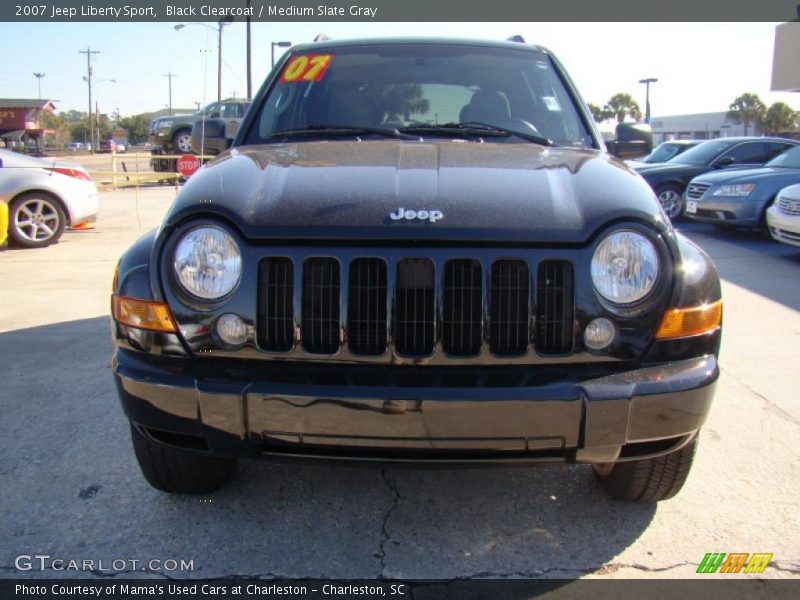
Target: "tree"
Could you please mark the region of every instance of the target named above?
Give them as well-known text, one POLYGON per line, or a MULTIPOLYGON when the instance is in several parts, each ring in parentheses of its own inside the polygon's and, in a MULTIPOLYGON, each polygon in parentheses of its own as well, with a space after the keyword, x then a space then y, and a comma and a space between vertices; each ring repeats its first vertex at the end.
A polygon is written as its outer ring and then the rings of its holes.
POLYGON ((58 115, 50 111, 43 111, 41 115, 41 125, 44 130, 50 132, 45 134, 45 145, 52 145, 60 147, 71 141, 70 130, 70 125, 62 115, 58 115))
POLYGON ((613 115, 608 111, 604 108, 600 108, 600 107, 592 103, 588 103, 588 107, 595 121, 599 123, 603 121, 612 117, 613 115))
POLYGON ((144 113, 118 119, 117 126, 127 130, 128 134, 128 140, 130 144, 136 144, 147 141, 149 134, 149 123, 151 118, 148 113, 144 113))
POLYGON ((603 110, 611 116, 615 117, 618 123, 622 123, 628 115, 635 120, 640 120, 642 116, 641 110, 637 102, 633 100, 631 94, 619 93, 610 98, 603 110))
POLYGON ((783 132, 797 130, 798 113, 786 104, 782 102, 776 102, 769 107, 759 121, 759 126, 763 133, 776 134, 783 132))
POLYGON ((750 124, 756 124, 760 122, 766 111, 766 106, 756 94, 750 93, 744 93, 733 101, 729 106, 729 110, 727 116, 736 123, 744 124, 744 135, 748 135, 748 128, 750 124))

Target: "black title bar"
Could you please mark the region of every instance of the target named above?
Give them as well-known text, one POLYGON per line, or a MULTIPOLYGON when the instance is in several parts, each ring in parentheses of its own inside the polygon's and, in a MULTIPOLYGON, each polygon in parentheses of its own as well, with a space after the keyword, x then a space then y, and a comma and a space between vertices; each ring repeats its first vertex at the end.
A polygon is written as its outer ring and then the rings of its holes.
POLYGON ((0 4, 0 22, 164 22, 188 20, 214 22, 222 18, 271 22, 312 22, 316 21, 367 22, 492 22, 515 21, 545 22, 550 21, 677 21, 689 22, 708 21, 789 21, 798 19, 798 0, 702 0, 565 0, 555 2, 548 0, 338 0, 325 2, 317 0, 79 0, 3 0, 0 4))

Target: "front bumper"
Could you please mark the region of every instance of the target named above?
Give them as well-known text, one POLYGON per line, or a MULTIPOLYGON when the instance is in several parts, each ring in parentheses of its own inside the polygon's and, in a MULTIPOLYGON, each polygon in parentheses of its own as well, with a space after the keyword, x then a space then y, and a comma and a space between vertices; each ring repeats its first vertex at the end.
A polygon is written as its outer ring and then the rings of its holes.
MULTIPOLYGON (((713 223, 725 223, 733 226, 754 227, 759 226, 760 218, 765 201, 744 197, 740 198, 705 196, 697 200, 697 213, 685 212, 685 216, 692 220, 713 223)), ((684 195, 684 205, 691 201, 684 195)))
POLYGON ((470 369, 463 372, 447 368, 308 365, 253 365, 244 361, 191 360, 146 354, 119 347, 112 361, 117 387, 127 417, 157 441, 219 455, 238 456, 270 455, 287 457, 446 463, 558 461, 600 463, 668 453, 687 442, 706 421, 719 371, 715 355, 627 370, 605 366, 470 369))

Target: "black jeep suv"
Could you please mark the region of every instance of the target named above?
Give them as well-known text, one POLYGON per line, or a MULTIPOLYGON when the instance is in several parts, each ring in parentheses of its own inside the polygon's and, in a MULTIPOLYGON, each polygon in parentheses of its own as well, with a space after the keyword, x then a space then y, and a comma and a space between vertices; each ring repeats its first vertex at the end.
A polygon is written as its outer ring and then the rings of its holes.
POLYGON ((605 489, 615 498, 650 502, 674 496, 686 478, 718 376, 721 310, 719 280, 707 255, 673 230, 646 181, 606 151, 585 104, 557 60, 546 49, 517 42, 406 40, 327 41, 294 47, 268 76, 230 147, 189 179, 158 229, 146 235, 121 257, 113 287, 114 375, 141 469, 151 485, 168 492, 200 493, 216 489, 233 473, 238 456, 439 464, 588 463, 605 489))

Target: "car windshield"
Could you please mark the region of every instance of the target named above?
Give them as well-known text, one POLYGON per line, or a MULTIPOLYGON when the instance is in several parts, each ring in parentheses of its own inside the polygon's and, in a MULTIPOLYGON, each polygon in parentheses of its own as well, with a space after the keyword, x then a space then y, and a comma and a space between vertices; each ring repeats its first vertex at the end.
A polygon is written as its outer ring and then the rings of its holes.
POLYGON ((529 142, 581 147, 596 147, 593 139, 552 61, 546 54, 534 50, 454 45, 396 44, 369 44, 314 52, 296 53, 287 60, 278 80, 259 107, 256 121, 245 137, 245 143, 281 142, 290 137, 294 140, 333 139, 368 135, 422 138, 441 136, 448 137, 479 138, 489 141, 529 142))
POLYGON ((219 102, 213 102, 198 110, 193 114, 200 116, 208 115, 214 112, 219 107, 219 102))
POLYGON ((767 163, 766 163, 765 167, 794 168, 800 169, 800 146, 796 146, 779 155, 767 163))
POLYGON ((702 143, 676 156, 668 161, 670 163, 677 163, 698 166, 705 166, 709 164, 722 153, 736 144, 736 141, 722 140, 715 140, 702 143))
POLYGON ((655 148, 648 156, 643 159, 643 162, 656 163, 666 162, 680 153, 685 146, 682 144, 677 144, 668 142, 664 142, 655 148))

